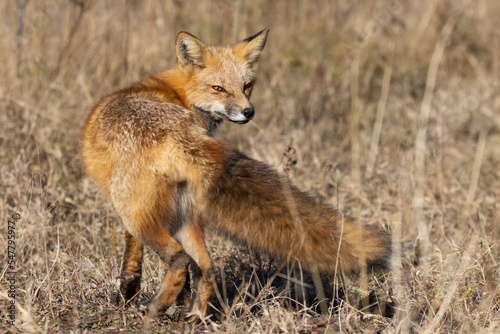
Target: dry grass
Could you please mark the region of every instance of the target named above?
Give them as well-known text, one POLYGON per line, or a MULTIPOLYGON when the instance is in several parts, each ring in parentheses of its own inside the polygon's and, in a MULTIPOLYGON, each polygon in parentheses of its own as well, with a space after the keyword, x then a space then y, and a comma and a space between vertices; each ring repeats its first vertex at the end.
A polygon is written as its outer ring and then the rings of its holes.
MULTIPOLYGON (((209 2, 187 1, 79 1, 45 0, 28 2, 21 16, 18 8, 25 0, 0 2, 0 176, 0 249, 0 331, 23 332, 116 332, 125 331, 180 332, 186 330, 205 332, 336 332, 497 332, 500 325, 499 255, 500 221, 498 214, 500 199, 500 3, 494 0, 460 1, 287 1, 243 0, 209 2), (367 281, 355 277, 323 278, 328 295, 336 294, 330 314, 318 315, 314 304, 296 308, 290 292, 296 284, 278 274, 273 281, 264 278, 275 275, 273 264, 257 257, 219 237, 211 235, 210 250, 216 266, 220 296, 213 301, 218 310, 208 322, 190 329, 176 308, 164 319, 142 319, 133 308, 116 309, 108 300, 117 288, 123 229, 111 206, 83 174, 78 146, 81 127, 89 110, 100 96, 174 64, 173 41, 178 30, 186 30, 212 44, 230 43, 267 27, 271 28, 253 101, 258 115, 247 125, 225 124, 218 135, 254 157, 283 170, 288 158, 282 158, 286 145, 292 145, 297 163, 287 174, 303 189, 368 223, 377 221, 392 231, 394 245, 393 268, 384 275, 367 275, 367 281), (7 222, 16 212, 21 217, 16 227, 16 326, 7 325, 7 222), (113 236, 117 242, 118 260, 113 248, 113 236), (377 300, 373 307, 362 307, 377 300)), ((146 254, 142 298, 150 298, 163 275, 163 267, 151 250, 146 254)))

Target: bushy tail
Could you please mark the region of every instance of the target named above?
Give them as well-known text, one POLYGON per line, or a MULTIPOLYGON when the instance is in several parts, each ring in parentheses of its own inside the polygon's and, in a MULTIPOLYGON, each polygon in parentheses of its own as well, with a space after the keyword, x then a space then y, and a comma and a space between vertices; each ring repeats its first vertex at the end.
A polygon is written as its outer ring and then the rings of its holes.
POLYGON ((302 267, 309 271, 316 270, 325 273, 339 270, 352 271, 367 266, 387 267, 391 251, 391 243, 389 234, 374 226, 363 226, 352 219, 343 215, 328 205, 317 203, 312 197, 296 188, 265 164, 254 160, 233 149, 227 156, 225 172, 220 175, 209 191, 210 200, 207 209, 213 223, 219 230, 233 238, 248 245, 256 250, 276 256, 286 261, 300 261, 302 267))

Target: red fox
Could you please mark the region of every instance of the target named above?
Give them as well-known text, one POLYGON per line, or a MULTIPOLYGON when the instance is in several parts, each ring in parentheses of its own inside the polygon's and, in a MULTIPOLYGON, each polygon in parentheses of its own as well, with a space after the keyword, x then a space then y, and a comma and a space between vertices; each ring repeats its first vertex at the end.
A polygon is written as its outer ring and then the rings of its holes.
POLYGON ((193 295, 190 308, 193 315, 204 317, 214 292, 212 263, 205 244, 205 228, 213 228, 258 251, 270 254, 284 261, 299 261, 303 269, 331 274, 337 270, 350 271, 370 266, 386 266, 391 249, 389 234, 373 226, 362 226, 325 204, 318 204, 312 197, 298 189, 264 163, 252 159, 229 145, 214 138, 217 127, 225 120, 241 124, 246 123, 254 117, 254 108, 249 101, 255 81, 259 58, 267 40, 268 28, 232 46, 226 47, 210 47, 189 33, 181 32, 176 37, 177 66, 103 98, 91 112, 85 126, 82 142, 82 154, 87 173, 111 200, 126 229, 126 244, 120 280, 120 293, 126 301, 131 299, 140 291, 143 244, 153 247, 167 267, 166 275, 157 293, 145 308, 151 315, 166 310, 174 301, 186 282, 189 265, 192 269, 193 295))

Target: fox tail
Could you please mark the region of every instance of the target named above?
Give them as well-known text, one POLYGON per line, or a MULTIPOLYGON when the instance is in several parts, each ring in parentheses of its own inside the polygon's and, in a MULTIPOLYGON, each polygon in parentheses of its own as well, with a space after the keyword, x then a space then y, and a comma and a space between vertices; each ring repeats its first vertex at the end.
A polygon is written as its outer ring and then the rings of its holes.
POLYGON ((332 273, 338 270, 353 271, 368 267, 388 267, 391 250, 391 242, 390 235, 382 229, 371 226, 365 226, 348 217, 343 215, 329 205, 317 203, 314 198, 296 188, 285 177, 281 177, 264 163, 254 160, 235 150, 231 149, 226 153, 225 170, 211 185, 209 206, 205 209, 211 217, 211 221, 218 230, 258 251, 267 253, 286 261, 299 261, 305 270, 332 273))

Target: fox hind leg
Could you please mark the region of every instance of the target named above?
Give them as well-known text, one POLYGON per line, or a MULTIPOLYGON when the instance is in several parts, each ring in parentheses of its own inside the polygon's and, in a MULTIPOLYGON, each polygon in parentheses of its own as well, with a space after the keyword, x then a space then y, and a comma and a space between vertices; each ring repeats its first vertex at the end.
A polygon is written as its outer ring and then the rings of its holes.
MULTIPOLYGON (((194 224, 185 224, 177 234, 179 241, 189 255, 193 260, 190 266, 192 276, 191 299, 189 310, 190 316, 203 319, 207 314, 209 302, 212 298, 214 293, 213 276, 213 269, 211 260, 205 245, 203 228, 194 224)), ((196 223, 196 220, 191 221, 196 223)))
POLYGON ((125 249, 124 256, 120 278, 120 288, 118 293, 112 297, 112 303, 119 304, 122 302, 128 302, 138 295, 140 289, 142 273, 143 244, 127 231, 125 233, 125 249))
POLYGON ((202 270, 198 264, 194 263, 192 264, 193 284, 193 290, 190 307, 189 315, 202 319, 207 316, 208 307, 209 303, 213 296, 214 292, 214 288, 212 283, 213 277, 213 270, 211 267, 208 269, 202 270))
POLYGON ((166 266, 166 274, 155 296, 149 303, 147 306, 147 310, 148 314, 153 315, 163 312, 175 301, 185 284, 188 271, 188 264, 192 261, 190 256, 186 253, 181 245, 171 237, 170 237, 166 231, 161 230, 162 234, 155 233, 156 240, 161 240, 162 246, 151 244, 160 257, 164 262, 166 266))
POLYGON ((146 312, 151 315, 155 315, 164 311, 175 301, 185 286, 188 273, 188 267, 190 266, 193 278, 192 293, 190 308, 190 314, 200 318, 205 318, 209 304, 214 292, 212 263, 205 245, 203 228, 195 224, 197 221, 193 219, 181 223, 179 229, 172 238, 164 226, 149 223, 147 229, 134 229, 135 226, 141 226, 141 224, 131 224, 126 227, 131 228, 130 232, 126 232, 126 246, 121 278, 120 293, 126 301, 132 299, 140 290, 143 249, 143 243, 153 248, 166 265, 166 274, 155 296, 146 306, 146 312))

